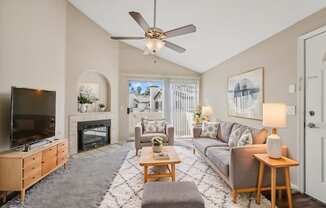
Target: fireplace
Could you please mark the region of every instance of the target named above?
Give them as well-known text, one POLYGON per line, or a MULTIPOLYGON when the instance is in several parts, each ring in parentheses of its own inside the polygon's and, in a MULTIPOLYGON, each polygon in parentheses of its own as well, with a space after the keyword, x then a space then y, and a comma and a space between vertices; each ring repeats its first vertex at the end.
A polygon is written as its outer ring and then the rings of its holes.
POLYGON ((111 120, 95 120, 93 121, 86 121, 78 122, 78 152, 85 151, 105 145, 110 144, 110 134, 111 120))

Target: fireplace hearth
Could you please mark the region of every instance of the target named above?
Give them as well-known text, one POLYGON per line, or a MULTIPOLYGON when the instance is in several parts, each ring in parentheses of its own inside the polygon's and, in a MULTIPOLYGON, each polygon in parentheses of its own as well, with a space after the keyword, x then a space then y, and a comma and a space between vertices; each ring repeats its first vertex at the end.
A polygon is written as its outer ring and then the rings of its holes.
POLYGON ((78 122, 78 152, 86 151, 92 149, 105 145, 110 144, 110 134, 111 120, 94 120, 90 121, 86 121, 78 122))

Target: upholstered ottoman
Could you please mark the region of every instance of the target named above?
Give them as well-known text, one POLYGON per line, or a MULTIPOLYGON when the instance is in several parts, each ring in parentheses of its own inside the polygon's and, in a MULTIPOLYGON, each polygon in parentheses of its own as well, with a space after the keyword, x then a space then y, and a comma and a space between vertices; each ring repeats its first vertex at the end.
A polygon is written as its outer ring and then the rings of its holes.
POLYGON ((204 202, 195 184, 191 182, 152 182, 144 184, 144 187, 142 204, 142 208, 205 208, 204 202))

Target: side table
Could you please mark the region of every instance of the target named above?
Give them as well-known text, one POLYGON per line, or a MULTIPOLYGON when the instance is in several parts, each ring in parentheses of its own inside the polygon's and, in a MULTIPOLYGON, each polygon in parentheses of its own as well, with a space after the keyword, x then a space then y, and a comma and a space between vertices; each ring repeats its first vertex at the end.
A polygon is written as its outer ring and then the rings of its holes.
POLYGON ((266 154, 254 154, 254 156, 259 162, 259 171, 258 182, 256 199, 256 203, 260 205, 262 185, 264 176, 264 170, 265 166, 267 166, 271 168, 271 208, 275 208, 276 200, 276 189, 277 169, 283 168, 284 169, 286 186, 286 190, 288 199, 288 208, 292 208, 292 202, 291 183, 289 169, 290 167, 299 165, 299 162, 288 158, 286 157, 282 157, 279 159, 275 159, 271 158, 266 154))

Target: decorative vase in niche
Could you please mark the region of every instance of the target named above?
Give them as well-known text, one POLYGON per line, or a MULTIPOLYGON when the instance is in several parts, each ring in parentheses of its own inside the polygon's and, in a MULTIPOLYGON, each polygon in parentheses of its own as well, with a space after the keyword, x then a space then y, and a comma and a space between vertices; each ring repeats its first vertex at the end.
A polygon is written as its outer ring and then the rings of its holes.
POLYGON ((162 152, 163 145, 154 145, 153 143, 152 148, 154 153, 158 153, 162 152))
POLYGON ((82 113, 83 113, 87 112, 88 108, 88 105, 86 104, 80 104, 80 109, 78 110, 82 113))

